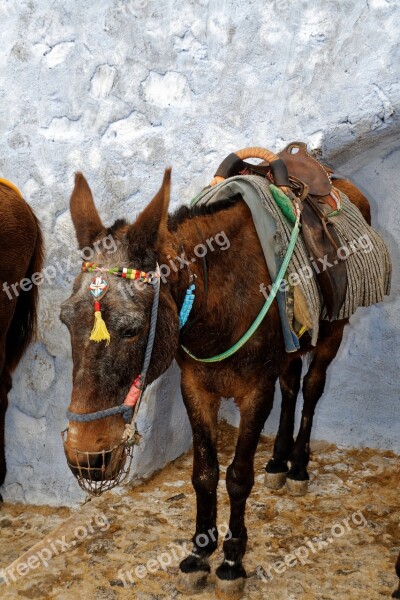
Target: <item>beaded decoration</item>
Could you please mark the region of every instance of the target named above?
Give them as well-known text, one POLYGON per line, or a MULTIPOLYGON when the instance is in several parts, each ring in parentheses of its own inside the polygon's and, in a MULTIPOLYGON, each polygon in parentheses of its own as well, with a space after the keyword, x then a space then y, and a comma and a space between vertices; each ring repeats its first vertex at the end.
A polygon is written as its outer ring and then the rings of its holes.
MULTIPOLYGON (((155 273, 148 273, 131 268, 121 267, 103 268, 92 262, 84 262, 82 266, 82 272, 96 272, 97 274, 92 280, 89 286, 89 289, 95 301, 94 306, 95 322, 90 336, 90 340, 98 342, 105 341, 107 346, 110 341, 110 335, 101 314, 100 299, 103 298, 109 289, 109 284, 106 278, 103 274, 106 273, 130 280, 140 280, 150 284, 154 281, 155 273)), ((186 324, 193 306, 195 298, 195 285, 193 281, 194 276, 190 275, 190 284, 186 291, 185 297, 179 313, 179 322, 180 330, 186 324)))
POLYGON ((82 272, 88 272, 103 271, 117 276, 125 279, 134 280, 141 279, 147 283, 151 283, 154 277, 154 273, 148 273, 134 269, 130 268, 122 267, 114 267, 107 269, 102 269, 95 263, 88 262, 84 262, 82 268, 82 272))
POLYGON ((83 272, 94 272, 98 274, 92 280, 89 286, 89 290, 94 298, 94 308, 95 322, 90 336, 90 340, 98 342, 102 341, 106 341, 106 347, 110 342, 110 334, 104 321, 101 314, 100 299, 103 298, 109 289, 109 284, 104 273, 111 274, 129 280, 141 280, 142 282, 151 284, 154 281, 155 273, 147 273, 139 270, 123 267, 104 268, 99 266, 95 263, 89 262, 83 262, 82 269, 83 272))
POLYGON ((186 291, 186 293, 179 315, 179 321, 180 329, 185 325, 188 319, 193 306, 194 301, 195 297, 195 284, 191 283, 186 291))
POLYGON ((89 339, 97 342, 105 340, 106 342, 106 347, 110 342, 110 335, 101 314, 100 298, 101 300, 109 289, 109 284, 106 278, 102 275, 96 275, 92 280, 89 286, 89 289, 94 299, 94 308, 95 322, 89 339))

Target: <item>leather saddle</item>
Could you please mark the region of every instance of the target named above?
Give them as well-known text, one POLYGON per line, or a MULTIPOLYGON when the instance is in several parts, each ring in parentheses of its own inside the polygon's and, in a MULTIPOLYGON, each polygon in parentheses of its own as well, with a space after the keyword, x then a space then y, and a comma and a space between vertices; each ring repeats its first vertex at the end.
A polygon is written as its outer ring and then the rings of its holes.
POLYGON ((285 164, 288 174, 288 187, 296 193, 296 187, 300 184, 300 196, 303 200, 301 219, 303 239, 310 253, 311 263, 314 269, 322 293, 329 318, 333 321, 337 318, 346 296, 347 286, 347 268, 338 251, 341 244, 334 227, 329 217, 340 205, 340 197, 333 187, 328 173, 316 159, 308 154, 306 144, 299 142, 293 142, 282 151, 278 155, 285 164))
POLYGON ((250 173, 267 176, 274 184, 300 199, 302 204, 301 219, 303 239, 310 254, 310 260, 317 278, 327 311, 330 320, 336 320, 345 299, 347 288, 347 271, 345 262, 341 259, 338 251, 341 245, 333 224, 329 218, 340 206, 340 195, 333 187, 328 171, 313 157, 308 154, 306 144, 301 142, 292 142, 278 154, 279 158, 267 164, 253 165, 240 159, 234 154, 229 155, 218 168, 216 175, 226 178, 242 173, 250 173))

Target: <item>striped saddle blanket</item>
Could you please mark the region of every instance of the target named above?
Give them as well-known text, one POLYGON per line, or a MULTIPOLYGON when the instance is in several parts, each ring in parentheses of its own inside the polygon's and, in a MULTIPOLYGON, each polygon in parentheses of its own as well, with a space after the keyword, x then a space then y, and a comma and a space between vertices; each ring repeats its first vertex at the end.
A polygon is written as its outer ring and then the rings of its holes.
MULTIPOLYGON (((346 195, 340 192, 342 201, 342 210, 335 216, 330 217, 340 241, 341 260, 345 259, 348 282, 345 299, 336 319, 349 318, 358 307, 366 307, 380 302, 390 293, 391 273, 391 262, 387 248, 381 236, 373 228, 368 225, 357 207, 350 202, 346 195)), ((266 179, 257 175, 237 175, 203 191, 196 199, 196 203, 211 203, 240 194, 251 210, 255 227, 257 231, 272 281, 274 281, 289 244, 292 227, 275 202, 266 179)), ((317 342, 320 320, 329 319, 315 275, 315 269, 304 242, 300 234, 286 273, 284 283, 277 297, 287 352, 297 351, 299 344, 299 332, 308 331, 314 346, 317 342)), ((324 263, 319 268, 329 268, 331 265, 324 263)))

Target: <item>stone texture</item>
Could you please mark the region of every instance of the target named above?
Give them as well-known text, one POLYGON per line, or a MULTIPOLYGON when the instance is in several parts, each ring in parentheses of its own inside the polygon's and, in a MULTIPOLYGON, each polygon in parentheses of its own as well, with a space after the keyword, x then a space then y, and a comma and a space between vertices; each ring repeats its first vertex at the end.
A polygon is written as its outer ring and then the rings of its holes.
MULTIPOLYGON (((83 499, 66 467, 59 436, 71 390, 71 356, 67 331, 58 320, 59 303, 68 296, 79 262, 68 207, 74 171, 82 170, 88 178, 104 221, 108 224, 123 216, 133 219, 156 192, 164 167, 173 164, 173 207, 190 199, 208 182, 222 158, 237 148, 259 144, 276 150, 295 138, 306 140, 344 170, 366 184, 374 196, 374 219, 389 243, 397 269, 399 220, 396 202, 398 176, 395 134, 399 131, 398 109, 400 93, 398 32, 400 15, 397 0, 329 0, 317 6, 309 0, 274 0, 269 3, 207 0, 182 2, 131 0, 100 0, 96 2, 7 0, 0 4, 0 32, 2 47, 0 58, 0 175, 17 183, 42 222, 47 246, 48 279, 41 288, 40 337, 38 344, 31 347, 16 373, 7 418, 7 453, 9 472, 2 494, 9 500, 55 504, 73 504, 83 499), (344 163, 338 154, 348 148, 344 163)), ((317 410, 315 437, 348 444, 394 447, 397 394, 395 380, 399 364, 399 335, 398 270, 391 301, 355 316, 346 335, 346 341, 328 380, 329 395, 317 410)), ((146 433, 141 474, 148 474, 189 447, 189 429, 178 392, 178 376, 175 371, 153 387, 141 422, 146 433)), ((267 429, 276 429, 276 411, 267 429)))

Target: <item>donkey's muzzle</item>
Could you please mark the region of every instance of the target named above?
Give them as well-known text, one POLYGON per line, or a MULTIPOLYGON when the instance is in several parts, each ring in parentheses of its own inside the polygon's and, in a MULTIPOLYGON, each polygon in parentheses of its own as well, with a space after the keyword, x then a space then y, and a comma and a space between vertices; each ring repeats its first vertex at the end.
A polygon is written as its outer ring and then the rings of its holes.
POLYGON ((76 457, 77 461, 75 466, 73 466, 75 461, 67 462, 70 468, 75 477, 79 477, 81 474, 84 479, 96 481, 101 481, 102 478, 106 479, 106 473, 111 471, 110 466, 112 456, 111 452, 94 453, 78 452, 76 457))
POLYGON ((100 496, 103 492, 115 487, 123 482, 128 474, 131 465, 133 454, 133 446, 128 444, 124 441, 114 446, 108 450, 103 450, 96 452, 90 452, 78 450, 70 447, 66 442, 68 429, 62 432, 63 444, 68 466, 77 480, 80 487, 86 492, 94 496, 100 496))

